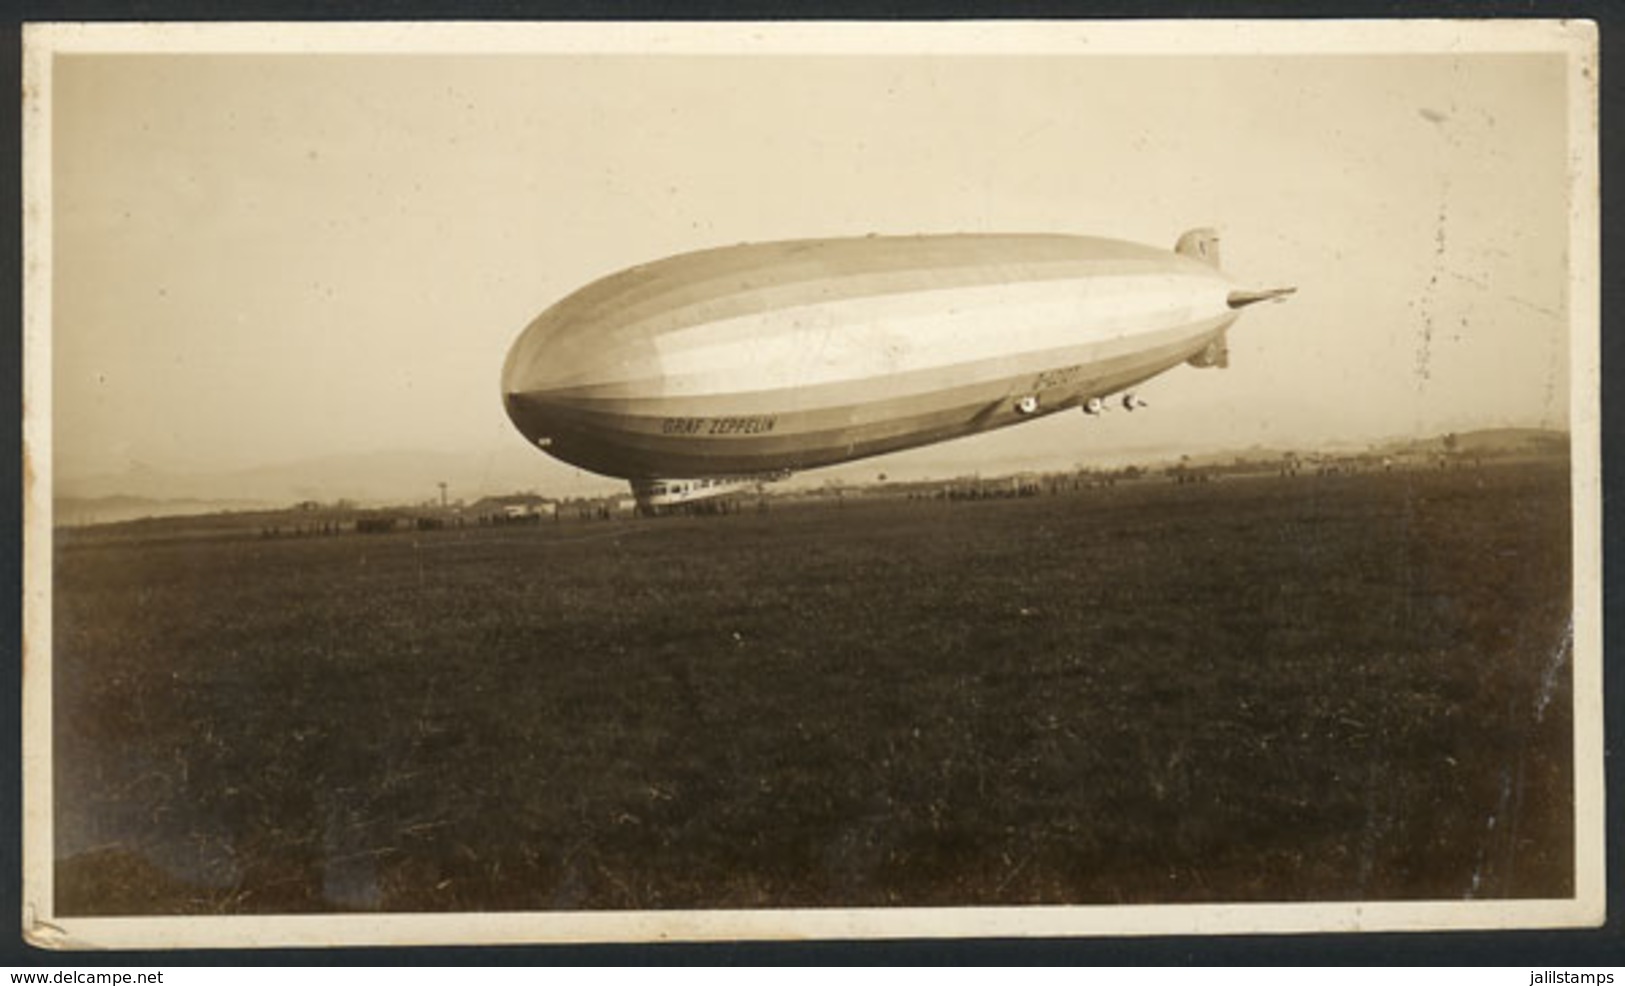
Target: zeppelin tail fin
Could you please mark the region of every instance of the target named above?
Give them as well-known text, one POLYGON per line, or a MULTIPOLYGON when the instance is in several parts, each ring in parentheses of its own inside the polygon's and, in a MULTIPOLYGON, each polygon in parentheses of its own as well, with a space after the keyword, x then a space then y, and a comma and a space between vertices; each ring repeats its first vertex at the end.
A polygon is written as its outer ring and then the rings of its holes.
POLYGON ((1256 290, 1238 290, 1230 292, 1227 299, 1228 306, 1232 309, 1239 309, 1260 302, 1278 300, 1295 293, 1296 287, 1284 287, 1280 288, 1256 290))
POLYGON ((1215 229, 1203 227, 1187 231, 1179 239, 1174 248, 1175 253, 1196 259, 1215 267, 1220 266, 1219 236, 1215 229))

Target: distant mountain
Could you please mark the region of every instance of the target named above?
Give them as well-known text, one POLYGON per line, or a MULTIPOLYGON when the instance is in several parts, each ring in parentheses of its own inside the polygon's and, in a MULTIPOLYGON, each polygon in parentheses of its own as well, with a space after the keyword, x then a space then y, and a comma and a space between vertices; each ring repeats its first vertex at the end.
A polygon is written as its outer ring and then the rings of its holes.
POLYGON ((240 501, 255 504, 287 505, 307 500, 329 502, 344 499, 363 504, 417 502, 440 499, 440 482, 446 482, 448 498, 471 502, 483 496, 532 489, 554 496, 589 495, 623 487, 617 482, 564 467, 521 448, 514 452, 479 453, 391 451, 317 457, 288 463, 214 472, 174 472, 147 467, 89 476, 57 477, 54 490, 57 500, 96 501, 119 497, 132 500, 213 502, 240 501))
POLYGON ((241 500, 156 499, 134 496, 109 496, 93 498, 57 497, 53 505, 53 523, 58 526, 80 526, 111 523, 143 518, 175 516, 193 516, 202 514, 262 509, 279 505, 263 501, 241 500))
POLYGON ((1559 452, 1567 448, 1570 438, 1566 432, 1532 428, 1494 428, 1441 434, 1423 439, 1399 438, 1376 444, 1371 450, 1379 454, 1429 453, 1447 451, 1463 454, 1490 455, 1498 454, 1559 452))

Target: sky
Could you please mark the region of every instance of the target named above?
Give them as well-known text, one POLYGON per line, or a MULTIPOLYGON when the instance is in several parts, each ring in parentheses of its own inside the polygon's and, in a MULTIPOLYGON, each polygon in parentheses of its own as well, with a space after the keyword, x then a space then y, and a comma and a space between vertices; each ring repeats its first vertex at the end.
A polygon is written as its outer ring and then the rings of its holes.
POLYGON ((1189 227, 1219 227, 1225 269, 1244 286, 1296 285, 1291 302, 1249 309, 1232 332, 1228 370, 1177 369, 1140 388, 1146 410, 1091 419, 1071 414, 865 464, 862 469, 951 475, 983 468, 1064 468, 1145 448, 1309 447, 1495 426, 1567 427, 1569 413, 1567 75, 1562 54, 1123 55, 350 54, 58 54, 52 75, 53 419, 57 478, 151 469, 198 472, 388 451, 478 454, 505 476, 522 469, 543 489, 583 477, 526 445, 502 412, 497 383, 508 346, 535 315, 582 284, 633 264, 708 246, 786 238, 969 231, 1081 233, 1169 246, 1189 227))

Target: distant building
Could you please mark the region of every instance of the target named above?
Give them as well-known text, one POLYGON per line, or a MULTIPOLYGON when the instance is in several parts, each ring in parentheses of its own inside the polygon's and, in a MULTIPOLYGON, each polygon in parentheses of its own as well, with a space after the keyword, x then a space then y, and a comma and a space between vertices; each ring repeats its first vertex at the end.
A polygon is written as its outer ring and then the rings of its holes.
POLYGON ((466 510, 475 515, 481 523, 511 523, 532 522, 555 516, 557 509, 557 502, 536 494, 524 493, 489 497, 477 501, 466 510))

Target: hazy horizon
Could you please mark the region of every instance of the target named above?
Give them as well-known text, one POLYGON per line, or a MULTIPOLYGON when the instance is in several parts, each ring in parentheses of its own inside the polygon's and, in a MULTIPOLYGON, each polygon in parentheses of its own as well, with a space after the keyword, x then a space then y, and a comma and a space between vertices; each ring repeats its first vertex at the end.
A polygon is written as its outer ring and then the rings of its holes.
MULTIPOLYGON (((364 505, 402 505, 437 501, 440 482, 445 482, 451 502, 471 503, 487 497, 531 492, 559 499, 626 495, 625 481, 578 470, 539 484, 527 460, 483 461, 478 454, 384 450, 352 456, 336 455, 213 473, 171 473, 151 468, 58 480, 55 496, 59 504, 128 499, 179 504, 232 505, 283 505, 310 500, 329 504, 344 500, 364 505)), ((963 459, 933 446, 801 472, 771 484, 771 491, 791 491, 835 484, 851 486, 948 481, 970 475, 992 478, 1031 472, 1061 474, 1087 470, 1117 470, 1132 466, 1156 470, 1187 458, 1196 463, 1226 462, 1233 457, 1266 461, 1290 452, 1304 458, 1354 456, 1407 445, 1425 450, 1441 442, 1448 433, 1426 436, 1395 436, 1363 442, 1334 442, 1316 446, 1264 446, 1196 448, 1187 444, 1123 447, 1105 455, 1035 467, 1027 456, 994 448, 965 470, 963 459)), ((1521 442, 1531 433, 1568 436, 1566 431, 1511 428, 1461 432, 1461 436, 1488 435, 1491 442, 1521 442)))
POLYGON ((488 473, 533 475, 538 490, 605 482, 532 450, 503 414, 497 380, 509 344, 536 314, 586 282, 648 259, 726 243, 877 232, 1048 231, 1102 235, 1169 247, 1188 227, 1218 225, 1226 270, 1245 286, 1297 285, 1292 301, 1249 309, 1232 333, 1229 369, 1179 368, 1138 389, 1149 408, 1092 419, 1073 413, 928 449, 856 463, 858 471, 973 470, 988 460, 1053 470, 1139 448, 1307 447, 1492 427, 1569 427, 1569 189, 1564 54, 1098 56, 344 55, 58 55, 53 81, 54 459, 58 481, 135 471, 222 472, 394 450, 486 457, 488 473))

